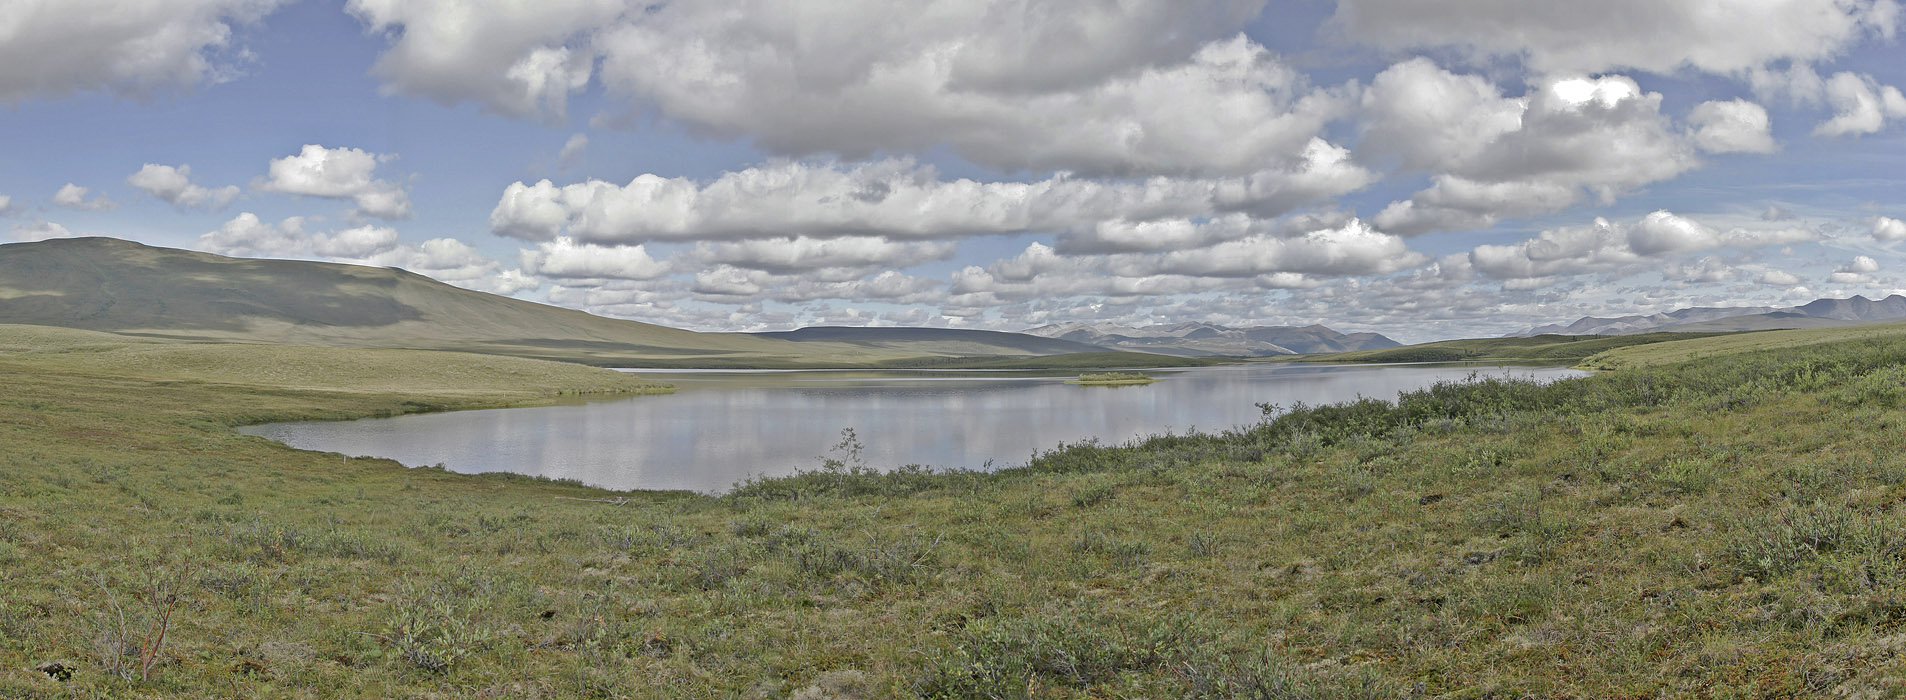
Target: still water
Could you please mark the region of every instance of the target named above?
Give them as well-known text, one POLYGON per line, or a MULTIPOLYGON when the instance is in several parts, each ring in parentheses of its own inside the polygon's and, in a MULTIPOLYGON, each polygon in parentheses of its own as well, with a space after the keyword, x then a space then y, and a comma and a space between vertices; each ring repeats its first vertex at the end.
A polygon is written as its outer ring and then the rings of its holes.
POLYGON ((682 489, 717 493, 751 476, 774 476, 817 467, 848 428, 864 443, 863 461, 876 467, 917 464, 946 468, 1006 467, 1023 464, 1033 455, 1061 444, 1095 439, 1111 445, 1150 434, 1224 429, 1260 420, 1257 404, 1332 403, 1362 396, 1392 399, 1400 392, 1479 374, 1556 379, 1584 374, 1563 368, 1402 365, 1374 366, 1248 364, 1147 372, 1160 380, 1145 386, 1099 387, 1064 384, 1070 376, 1020 372, 678 371, 630 370, 678 386, 677 394, 600 400, 553 406, 466 411, 350 421, 270 424, 240 429, 305 449, 389 458, 411 466, 436 465, 467 473, 502 471, 569 479, 616 489, 682 489))

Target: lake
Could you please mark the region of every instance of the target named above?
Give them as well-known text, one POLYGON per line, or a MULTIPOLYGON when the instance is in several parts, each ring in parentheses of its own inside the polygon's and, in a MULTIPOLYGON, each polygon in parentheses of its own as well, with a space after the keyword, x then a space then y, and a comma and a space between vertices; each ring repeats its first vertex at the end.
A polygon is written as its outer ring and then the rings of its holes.
POLYGON ((393 459, 409 466, 439 465, 463 473, 502 471, 569 479, 615 489, 682 489, 714 493, 752 476, 775 476, 818 467, 847 428, 857 433, 865 463, 876 468, 916 464, 945 468, 1013 467, 1056 445, 1096 439, 1111 445, 1152 434, 1215 431, 1259 421, 1257 404, 1332 403, 1364 396, 1392 399, 1400 392, 1477 374, 1555 379, 1586 374, 1565 368, 1416 365, 1353 366, 1262 363, 1147 371, 1160 380, 1150 385, 1117 387, 1071 385, 1052 373, 988 371, 710 371, 626 370, 677 385, 677 394, 587 401, 550 406, 464 411, 335 422, 298 422, 243 427, 240 432, 277 440, 298 448, 393 459))

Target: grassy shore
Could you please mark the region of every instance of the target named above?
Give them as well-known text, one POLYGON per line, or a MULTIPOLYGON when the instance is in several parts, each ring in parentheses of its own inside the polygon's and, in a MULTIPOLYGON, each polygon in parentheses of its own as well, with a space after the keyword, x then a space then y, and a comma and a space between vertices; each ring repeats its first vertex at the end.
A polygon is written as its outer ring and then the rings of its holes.
POLYGON ((1450 340, 1381 349, 1275 358, 1271 361, 1345 363, 1489 362, 1532 363, 1577 363, 1597 354, 1624 348, 1687 340, 1698 347, 1702 341, 1723 335, 1712 333, 1650 333, 1618 336, 1606 335, 1575 336, 1543 335, 1539 336, 1450 340))
POLYGON ((743 485, 724 497, 608 491, 507 475, 467 476, 302 451, 230 432, 230 425, 270 419, 346 417, 516 401, 623 379, 592 374, 552 388, 471 375, 443 375, 431 389, 324 391, 258 372, 197 381, 130 364, 75 359, 88 351, 0 336, 0 697, 275 697, 1330 698, 1893 697, 1906 691, 1906 338, 1896 334, 1739 352, 1685 363, 1641 366, 1548 385, 1498 379, 1436 387, 1389 402, 1299 408, 1231 433, 1161 436, 1131 446, 1073 445, 996 474, 873 471, 858 463, 853 434, 825 471, 743 485))
POLYGON ((1157 380, 1144 374, 1125 372, 1082 373, 1078 378, 1067 382, 1071 384, 1102 386, 1120 386, 1141 385, 1153 383, 1157 380))

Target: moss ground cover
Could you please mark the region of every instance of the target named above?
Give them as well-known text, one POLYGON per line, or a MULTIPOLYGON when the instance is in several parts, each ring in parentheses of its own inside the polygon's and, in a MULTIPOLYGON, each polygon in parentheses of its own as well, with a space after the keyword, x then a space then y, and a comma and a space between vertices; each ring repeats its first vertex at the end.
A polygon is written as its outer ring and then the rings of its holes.
POLYGON ((847 434, 834 458, 808 474, 743 484, 724 496, 610 491, 503 475, 468 476, 292 449, 229 431, 229 425, 271 419, 340 417, 537 400, 563 387, 453 373, 399 390, 314 390, 309 382, 241 372, 212 381, 72 358, 79 350, 0 351, 0 697, 937 697, 942 698, 1889 697, 1906 688, 1906 337, 1889 335, 1743 352, 1541 385, 1502 379, 1443 385, 1387 402, 1273 408, 1261 424, 1221 433, 1158 436, 1132 445, 1071 444, 996 474, 876 470, 859 462, 858 444, 880 436, 847 434))

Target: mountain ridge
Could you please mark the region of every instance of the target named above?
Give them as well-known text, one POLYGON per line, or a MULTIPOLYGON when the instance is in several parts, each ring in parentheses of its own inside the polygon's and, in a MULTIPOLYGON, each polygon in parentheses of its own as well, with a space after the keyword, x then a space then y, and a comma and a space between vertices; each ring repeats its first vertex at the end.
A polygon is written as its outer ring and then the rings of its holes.
POLYGON ((1188 322, 1135 327, 1106 323, 1065 322, 1028 329, 1023 333, 1096 345, 1112 349, 1189 356, 1241 356, 1248 357, 1354 351, 1397 347, 1401 344, 1377 333, 1344 334, 1322 325, 1298 326, 1262 326, 1236 328, 1203 322, 1188 322))
POLYGON ((1715 332, 1815 328, 1906 320, 1906 296, 1895 294, 1875 301, 1860 294, 1844 299, 1821 298, 1801 305, 1787 307, 1691 307, 1663 313, 1606 318, 1587 316, 1569 324, 1553 324, 1533 327, 1506 337, 1530 337, 1538 335, 1619 335, 1652 332, 1715 332))

